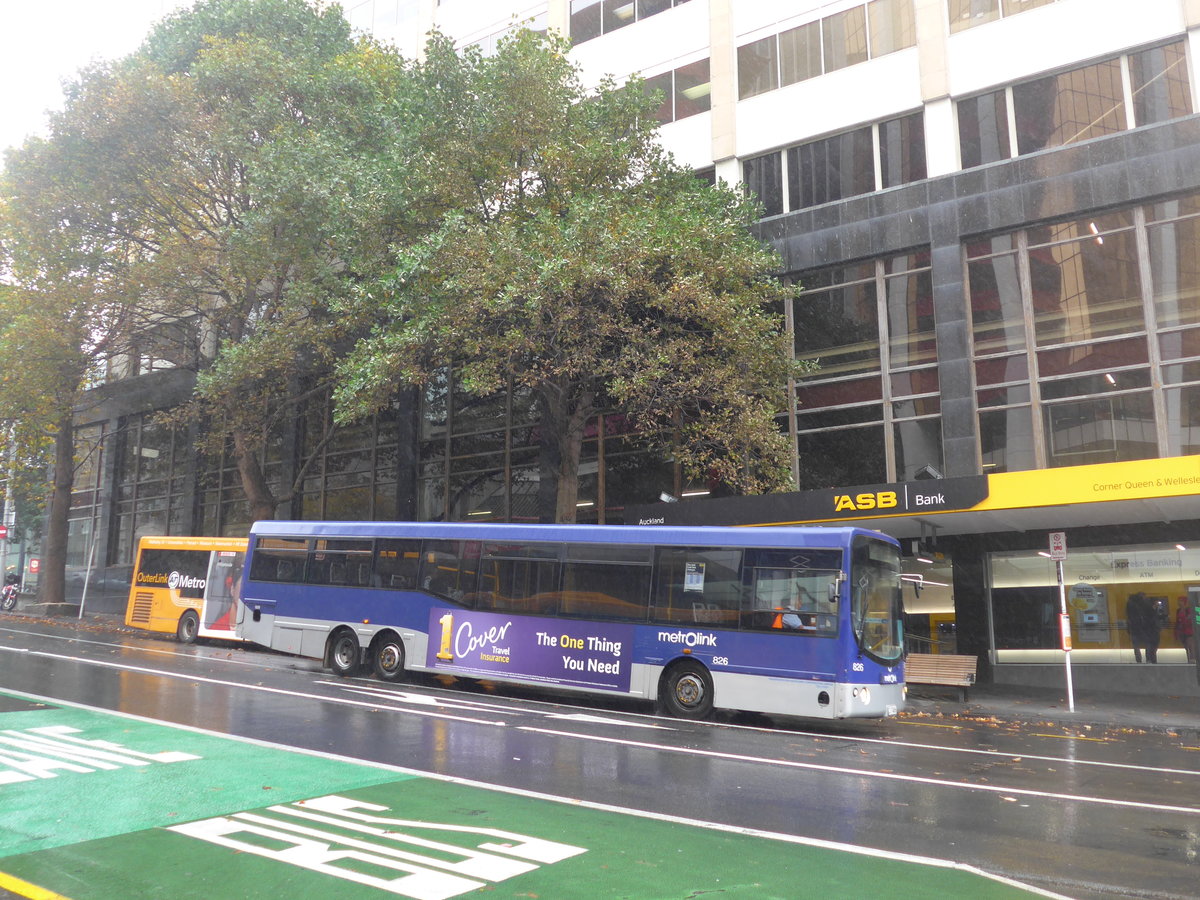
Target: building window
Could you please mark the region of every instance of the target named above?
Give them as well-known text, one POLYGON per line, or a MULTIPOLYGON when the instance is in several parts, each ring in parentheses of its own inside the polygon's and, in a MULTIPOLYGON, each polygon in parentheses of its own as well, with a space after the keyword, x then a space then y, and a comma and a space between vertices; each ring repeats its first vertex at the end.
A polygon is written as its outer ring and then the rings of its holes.
MULTIPOLYGON (((1182 610, 1189 616, 1196 590, 1189 575, 1197 566, 1191 551, 1175 545, 1147 544, 1072 548, 1062 566, 1074 576, 1066 598, 1073 642, 1072 661, 1083 664, 1103 664, 1148 662, 1189 664, 1191 655, 1173 627, 1182 610)), ((998 663, 1060 662, 1062 658, 1059 612, 1063 605, 1055 563, 1033 550, 988 553, 990 609, 998 663)))
POLYGON ((749 194, 756 196, 763 207, 764 217, 783 213, 782 155, 777 152, 743 161, 743 181, 745 189, 749 194))
POLYGON ((1118 210, 1088 218, 1052 223, 975 242, 965 248, 982 464, 987 471, 1075 465, 1189 454, 1200 448, 1196 402, 1200 392, 1200 195, 1187 195, 1143 207, 1118 210))
POLYGON ((948 0, 948 12, 951 32, 955 33, 974 26, 997 20, 1002 17, 1007 18, 1025 11, 1052 3, 1055 0, 948 0))
POLYGON ((738 47, 738 71, 739 99, 743 99, 914 46, 916 42, 913 0, 873 0, 867 3, 743 45, 738 47))
POLYGON ((940 406, 929 259, 926 251, 798 276, 804 290, 794 302, 791 318, 796 359, 815 362, 819 367, 797 387, 797 435, 801 490, 912 479, 922 466, 942 467, 940 406))
POLYGON ((705 58, 670 71, 649 77, 643 82, 647 93, 661 92, 663 98, 656 116, 661 125, 708 111, 711 106, 711 89, 709 59, 705 58))
POLYGON ((863 127, 743 161, 743 178, 746 190, 758 196, 768 216, 827 203, 926 178, 923 114, 917 113, 863 127))
POLYGON ((1120 132, 1131 127, 1165 121, 1191 114, 1192 108, 1183 40, 960 100, 957 104, 961 163, 966 168, 1120 132), (1127 67, 1129 88, 1123 73, 1127 67))
POLYGON ((570 0, 570 36, 573 43, 578 44, 617 30, 634 23, 688 2, 688 0, 570 0))

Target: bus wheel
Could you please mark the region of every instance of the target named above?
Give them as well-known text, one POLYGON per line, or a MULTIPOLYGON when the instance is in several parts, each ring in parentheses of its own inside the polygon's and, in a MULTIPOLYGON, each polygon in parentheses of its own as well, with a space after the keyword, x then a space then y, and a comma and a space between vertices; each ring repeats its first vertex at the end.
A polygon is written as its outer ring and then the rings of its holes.
POLYGON ((183 613, 178 623, 176 635, 179 642, 185 644, 189 644, 194 643, 198 635, 199 623, 197 614, 192 610, 188 610, 183 613))
POLYGON ((371 661, 373 671, 376 677, 383 681, 394 682, 402 679, 404 672, 404 649, 402 641, 393 633, 390 632, 377 636, 371 647, 371 661))
POLYGON ((351 677, 358 672, 361 660, 361 653, 356 635, 348 630, 342 630, 332 637, 329 649, 329 661, 330 667, 334 674, 340 677, 351 677))
POLYGON ((712 713, 714 699, 714 694, 711 676, 703 666, 695 662, 685 661, 676 664, 669 669, 665 675, 660 688, 660 703, 663 710, 674 717, 686 719, 705 719, 712 713))

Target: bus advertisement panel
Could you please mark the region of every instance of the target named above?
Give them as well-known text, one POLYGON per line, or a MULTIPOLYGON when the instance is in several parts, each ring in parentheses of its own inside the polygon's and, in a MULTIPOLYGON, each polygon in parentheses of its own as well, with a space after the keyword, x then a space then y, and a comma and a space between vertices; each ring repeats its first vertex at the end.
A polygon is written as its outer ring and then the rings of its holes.
POLYGON ((247 539, 149 536, 140 539, 132 577, 125 622, 128 626, 163 633, 174 633, 180 642, 190 643, 199 638, 218 638, 226 640, 240 640, 235 630, 237 604, 247 543, 247 539))
POLYGON ((896 715, 904 701, 899 545, 885 534, 848 527, 669 528, 611 526, 414 523, 286 522, 256 522, 251 534, 238 635, 266 647, 321 660, 339 676, 353 675, 366 663, 378 678, 394 681, 413 671, 645 698, 672 715, 703 718, 715 707, 822 718, 896 715))

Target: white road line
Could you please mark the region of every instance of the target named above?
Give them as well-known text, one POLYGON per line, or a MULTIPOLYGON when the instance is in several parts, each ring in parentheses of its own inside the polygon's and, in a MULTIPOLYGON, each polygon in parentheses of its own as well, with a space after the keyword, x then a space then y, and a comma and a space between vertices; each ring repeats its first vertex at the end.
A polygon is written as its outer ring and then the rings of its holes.
MULTIPOLYGON (((451 715, 444 712, 433 712, 407 707, 391 706, 339 697, 334 697, 230 681, 191 674, 167 671, 101 660, 86 659, 41 651, 27 651, 29 655, 51 658, 143 674, 155 675, 187 681, 203 683, 233 688, 354 706, 372 709, 390 709, 415 715, 447 719, 475 724, 505 727, 506 722, 451 715)), ((0 651, 12 652, 14 648, 0 647, 0 651)))
MULTIPOLYGON (((897 781, 967 790, 1049 799, 1066 800, 1082 803, 1195 815, 1200 815, 1200 808, 1101 798, 984 784, 978 784, 873 770, 803 762, 681 747, 527 726, 509 726, 505 721, 493 721, 454 715, 446 712, 422 710, 409 707, 383 705, 345 698, 331 697, 264 686, 247 684, 98 660, 87 660, 39 651, 29 651, 34 655, 165 677, 293 697, 374 709, 387 709, 417 715, 501 727, 515 727, 519 730, 598 743, 604 743, 709 758, 835 773, 857 777, 897 781)), ((0 650, 11 650, 0 645, 0 650)))
POLYGON ((1048 799, 1070 800, 1075 802, 1196 815, 1200 815, 1200 807, 1181 807, 1135 801, 1129 801, 983 784, 979 784, 830 765, 752 756, 691 748, 674 747, 613 737, 588 736, 528 726, 515 726, 518 730, 561 737, 565 737, 632 747, 642 749, 649 749, 735 762, 745 762, 839 774, 970 790, 976 790, 1009 795, 1017 795, 1048 799))
POLYGON ((1015 879, 991 873, 969 864, 933 857, 929 857, 720 823, 625 807, 477 781, 459 777, 302 748, 185 725, 167 722, 124 712, 2 688, 1 692, 37 702, 88 710, 164 727, 173 728, 213 737, 228 739, 256 746, 374 768, 403 775, 423 778, 527 798, 726 833, 730 833, 877 858, 966 872, 1000 883, 1016 887, 1053 900, 1072 900, 1069 897, 1029 885, 1015 879))

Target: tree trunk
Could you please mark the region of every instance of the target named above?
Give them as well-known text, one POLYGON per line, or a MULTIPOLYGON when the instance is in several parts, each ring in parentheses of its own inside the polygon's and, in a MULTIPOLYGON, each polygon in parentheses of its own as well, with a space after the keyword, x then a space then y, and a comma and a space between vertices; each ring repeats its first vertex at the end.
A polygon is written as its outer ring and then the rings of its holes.
POLYGON ((39 581, 39 600, 44 603, 60 603, 65 601, 65 573, 69 529, 68 524, 74 472, 74 427, 72 414, 68 413, 60 419, 55 437, 55 459, 46 535, 43 550, 43 568, 39 581))
POLYGON ((233 435, 235 455, 242 486, 247 499, 251 521, 269 520, 274 518, 278 502, 267 484, 257 453, 242 431, 235 431, 233 435))

